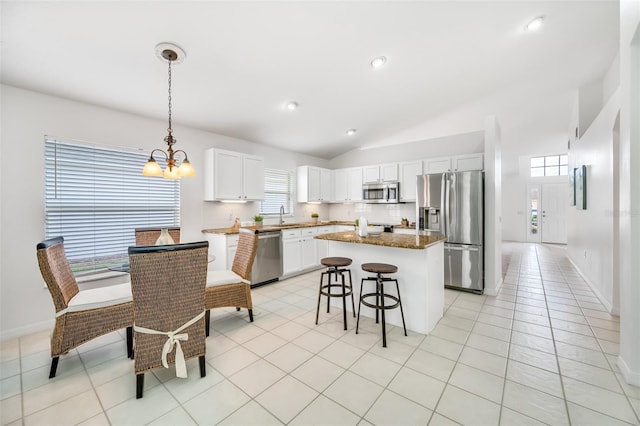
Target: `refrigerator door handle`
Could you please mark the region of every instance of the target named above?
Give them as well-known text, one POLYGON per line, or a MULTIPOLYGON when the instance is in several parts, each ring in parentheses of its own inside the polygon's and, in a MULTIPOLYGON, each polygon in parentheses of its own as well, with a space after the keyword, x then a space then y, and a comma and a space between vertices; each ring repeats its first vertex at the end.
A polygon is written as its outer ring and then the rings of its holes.
POLYGON ((447 240, 449 231, 448 227, 449 225, 449 188, 450 190, 449 181, 449 177, 448 173, 443 173, 441 180, 441 215, 443 219, 441 225, 442 233, 447 240))

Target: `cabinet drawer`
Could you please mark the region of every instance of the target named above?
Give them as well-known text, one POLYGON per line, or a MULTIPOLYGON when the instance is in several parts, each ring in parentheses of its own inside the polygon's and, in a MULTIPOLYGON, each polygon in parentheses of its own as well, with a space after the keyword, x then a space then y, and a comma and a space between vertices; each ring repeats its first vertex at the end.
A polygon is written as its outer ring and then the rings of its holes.
POLYGON ((299 238, 301 236, 301 232, 300 229, 292 229, 288 230, 284 230, 280 232, 282 232, 282 238, 285 239, 299 238))
POLYGON ((234 235, 227 235, 226 242, 226 246, 228 247, 233 246, 237 246, 239 238, 239 235, 234 235))
POLYGON ((299 231, 301 231, 301 236, 303 236, 316 235, 318 232, 317 228, 313 227, 311 228, 303 228, 299 231))
POLYGON ((317 233, 320 234, 324 234, 331 233, 335 232, 334 226, 322 226, 317 228, 317 233))

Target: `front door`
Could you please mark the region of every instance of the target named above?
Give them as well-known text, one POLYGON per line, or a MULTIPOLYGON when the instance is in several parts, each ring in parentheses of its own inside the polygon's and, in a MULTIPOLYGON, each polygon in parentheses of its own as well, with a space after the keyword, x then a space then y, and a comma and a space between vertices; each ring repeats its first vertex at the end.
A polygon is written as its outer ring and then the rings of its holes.
POLYGON ((543 184, 541 193, 542 197, 540 216, 541 234, 541 243, 548 243, 567 244, 567 231, 568 185, 563 183, 555 183, 553 184, 543 184))

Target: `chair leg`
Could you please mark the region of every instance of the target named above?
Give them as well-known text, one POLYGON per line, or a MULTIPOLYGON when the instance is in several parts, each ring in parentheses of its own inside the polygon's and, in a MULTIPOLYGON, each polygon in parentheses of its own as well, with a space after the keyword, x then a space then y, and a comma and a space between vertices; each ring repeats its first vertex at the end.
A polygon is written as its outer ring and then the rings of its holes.
POLYGON ((339 275, 341 276, 342 291, 343 297, 342 295, 343 312, 343 316, 344 330, 347 330, 347 323, 346 302, 346 296, 344 296, 346 292, 345 283, 345 278, 343 272, 339 275))
POLYGON ((141 373, 136 375, 136 399, 139 399, 143 397, 144 377, 144 373, 141 373))
POLYGON ((126 328, 126 335, 127 351, 127 355, 129 359, 133 359, 133 327, 131 326, 126 328))
POLYGON ((349 283, 351 291, 352 309, 353 316, 355 317, 356 315, 356 313, 354 301, 353 288, 352 280, 351 271, 352 270, 348 269, 349 281, 349 283))
POLYGON ((395 279, 396 287, 398 296, 398 300, 400 308, 401 315, 403 324, 404 331, 404 335, 407 336, 405 321, 403 312, 402 303, 401 301, 399 287, 397 279, 395 279))
POLYGON ((379 305, 381 309, 381 314, 383 342, 383 347, 387 348, 386 341, 386 326, 385 307, 384 286, 384 282, 378 273, 378 287, 379 289, 378 293, 380 297, 381 304, 379 305))
POLYGON ((254 321, 253 316, 253 314, 252 309, 248 309, 249 316, 250 320, 250 322, 253 322, 254 321))
POLYGON ((361 305, 362 303, 362 293, 364 278, 362 280, 361 278, 360 294, 358 310, 357 317, 356 329, 355 334, 358 334, 359 321, 361 305))
POLYGON ((325 274, 325 272, 322 272, 321 275, 320 280, 320 284, 318 294, 318 298, 316 314, 316 319, 315 324, 318 325, 319 315, 319 311, 321 300, 322 293, 323 278, 325 274))
POLYGON ((210 310, 206 310, 205 315, 205 336, 208 337, 210 333, 210 310))
POLYGON ((57 369, 59 358, 58 356, 52 358, 49 377, 50 379, 55 377, 57 369))
POLYGON ((201 377, 205 377, 206 376, 205 361, 205 356, 203 355, 199 357, 199 361, 200 373, 201 377))

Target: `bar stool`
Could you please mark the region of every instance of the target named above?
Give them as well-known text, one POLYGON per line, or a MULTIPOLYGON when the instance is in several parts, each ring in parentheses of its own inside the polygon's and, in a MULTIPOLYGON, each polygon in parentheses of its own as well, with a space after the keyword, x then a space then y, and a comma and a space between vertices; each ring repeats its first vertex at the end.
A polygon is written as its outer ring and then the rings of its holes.
POLYGON ((330 313, 330 297, 341 297, 343 300, 343 314, 344 330, 347 330, 346 297, 351 295, 353 315, 355 318, 355 305, 352 290, 352 282, 350 269, 346 267, 352 264, 352 259, 343 257, 327 257, 321 259, 321 264, 327 267, 326 271, 321 273, 320 285, 319 290, 316 317, 316 326, 318 323, 320 303, 322 295, 327 296, 327 313, 330 313), (349 284, 345 284, 344 272, 348 273, 349 279, 349 284), (331 288, 339 288, 341 292, 335 293, 331 292, 331 288), (327 283, 325 284, 322 282, 326 274, 327 278, 327 283), (338 283, 338 275, 340 276, 342 282, 338 283), (331 276, 334 275, 334 281, 332 284, 331 276))
POLYGON ((357 334, 359 325, 360 309, 363 304, 376 310, 376 323, 380 322, 378 313, 380 310, 382 317, 382 327, 383 347, 387 347, 386 342, 386 324, 385 311, 389 309, 400 308, 404 331, 404 335, 407 336, 406 328, 397 278, 385 277, 382 274, 391 274, 397 272, 397 266, 383 263, 366 263, 361 265, 362 270, 376 274, 376 277, 366 277, 361 279, 360 295, 360 299, 357 318, 356 333, 357 334), (362 288, 364 281, 376 281, 376 292, 363 294, 362 288), (397 297, 384 292, 384 283, 392 281, 396 283, 397 297), (375 297, 375 303, 368 303, 365 298, 375 297), (391 304, 385 304, 385 298, 395 302, 391 304))

